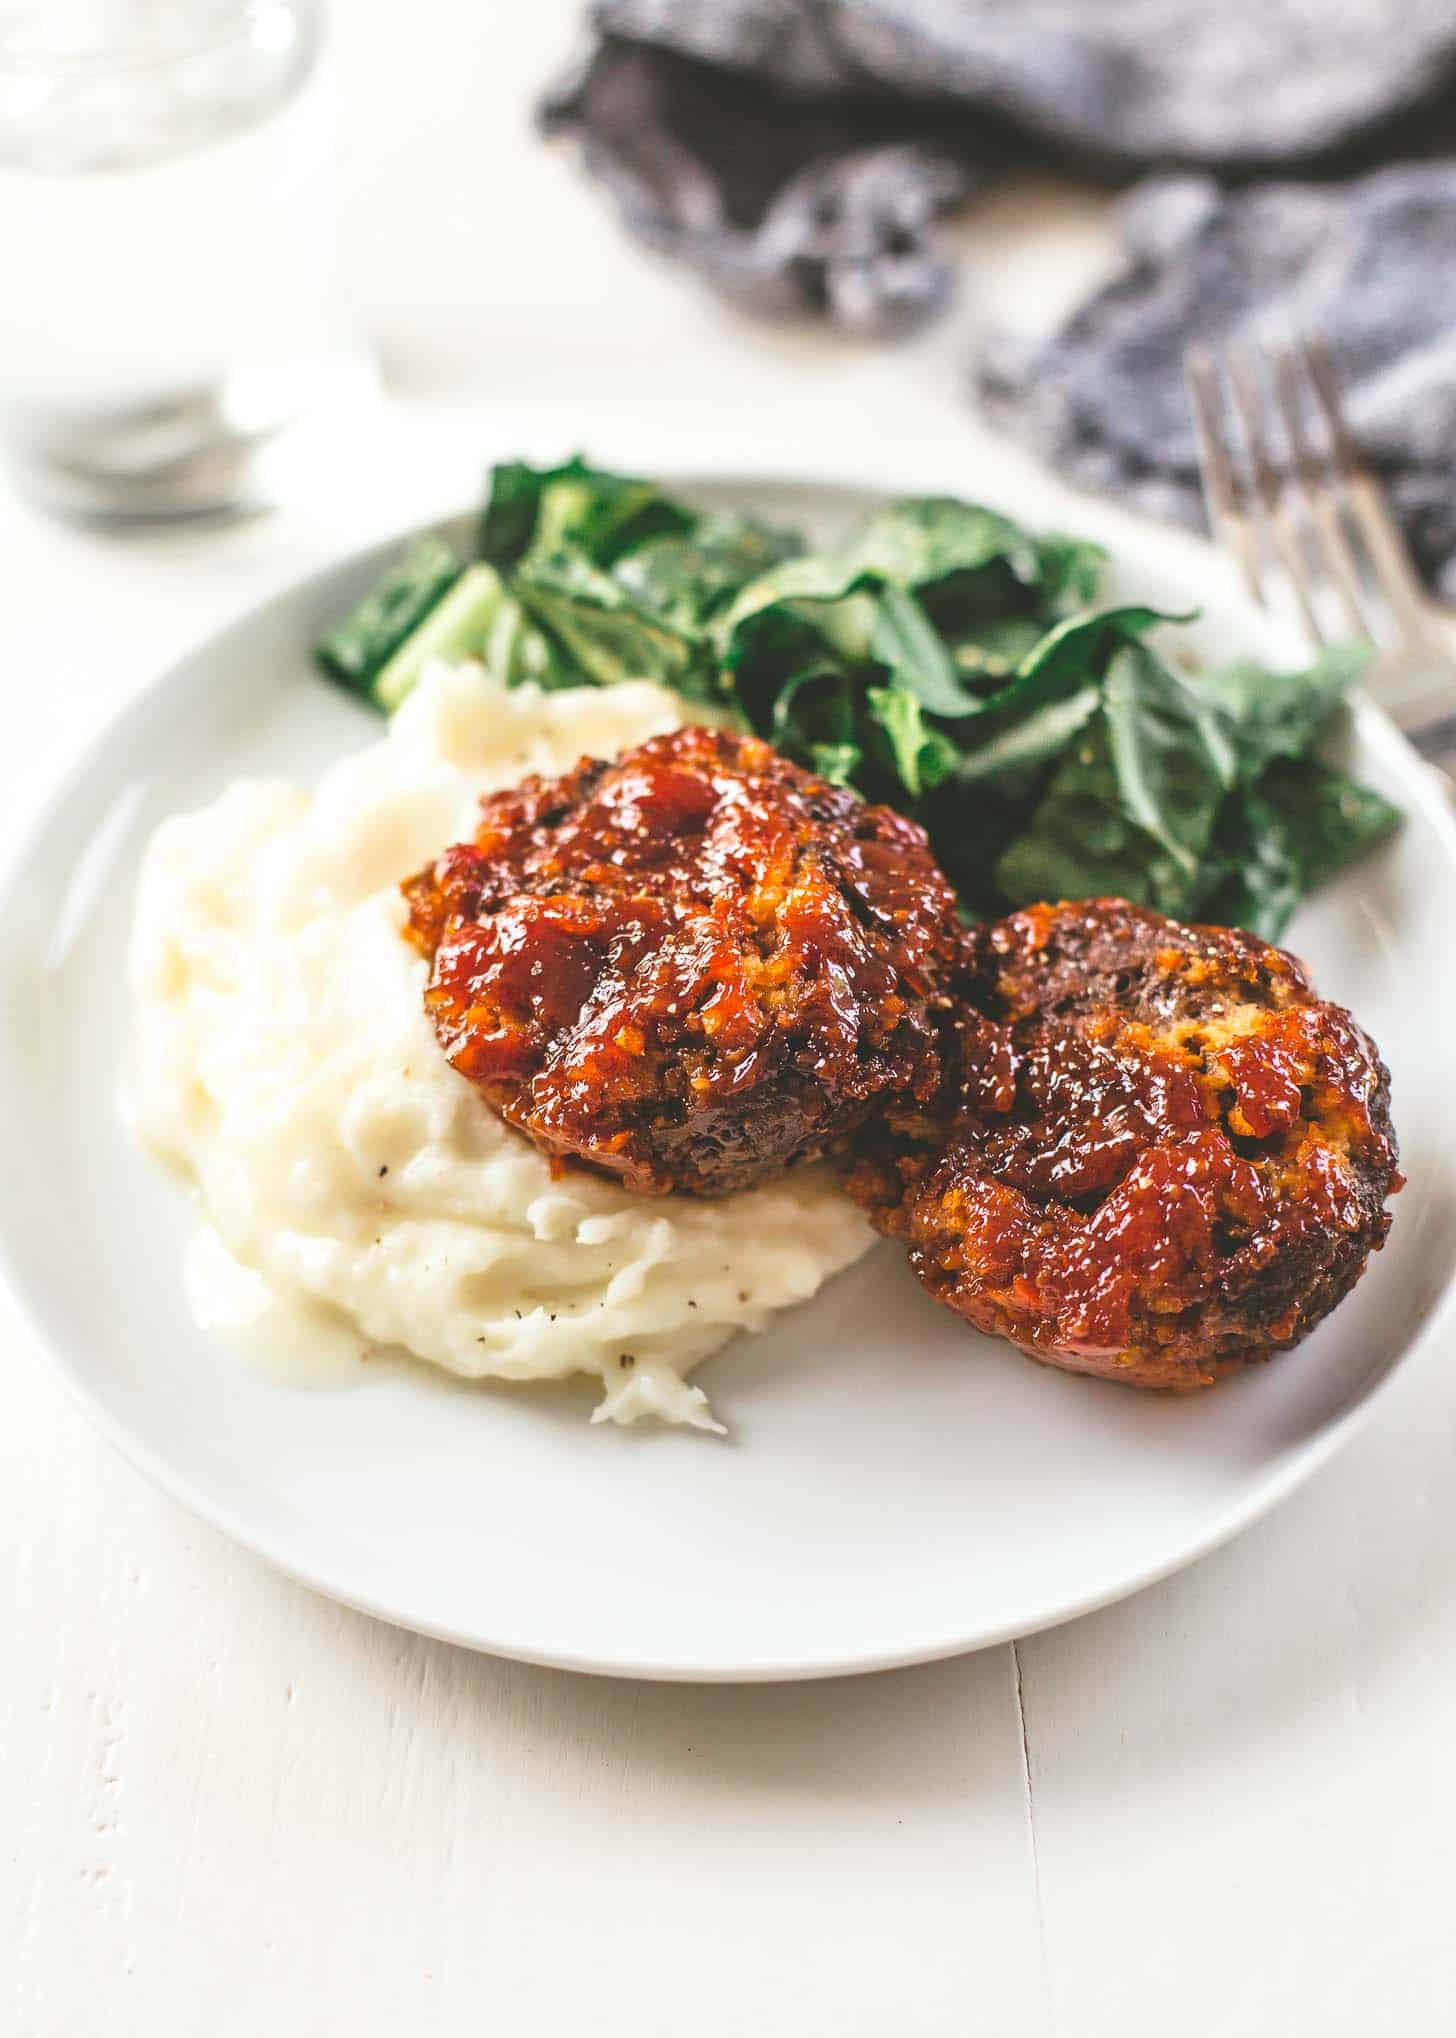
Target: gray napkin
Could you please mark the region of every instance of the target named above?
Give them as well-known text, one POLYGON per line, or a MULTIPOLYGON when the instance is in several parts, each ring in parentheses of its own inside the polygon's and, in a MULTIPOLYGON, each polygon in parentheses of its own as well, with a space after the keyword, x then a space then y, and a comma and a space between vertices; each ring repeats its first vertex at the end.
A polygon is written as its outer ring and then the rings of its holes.
POLYGON ((714 287, 757 310, 776 313, 823 309, 850 329, 880 333, 917 322, 944 304, 951 287, 951 269, 934 244, 933 223, 967 196, 979 179, 975 152, 945 130, 944 117, 918 121, 897 105, 845 107, 832 97, 801 97, 731 69, 721 72, 666 51, 608 40, 545 103, 546 128, 580 137, 588 170, 613 194, 632 233, 699 270, 714 287))
POLYGON ((1224 193, 1207 177, 1149 179, 1124 200, 1120 216, 1127 266, 1123 275, 1076 311, 1052 341, 1034 346, 1003 336, 984 346, 976 378, 990 415, 1034 444, 1063 476, 1162 514, 1201 521, 1192 420, 1183 385, 1182 356, 1189 341, 1320 332, 1332 345, 1355 436, 1387 481, 1419 561, 1443 594, 1456 601, 1456 163, 1395 166, 1346 183, 1323 185, 1277 182, 1224 193))
POLYGON ((947 294, 948 270, 934 243, 933 222, 989 172, 1019 160, 1079 165, 1105 175, 1176 165, 1236 174, 1372 163, 1456 134, 1456 0, 1051 0, 605 0, 592 11, 596 38, 590 59, 547 102, 547 124, 581 138, 590 170, 613 192, 632 231, 695 265, 717 286, 769 309, 826 306, 842 322, 865 330, 896 326, 934 309, 947 294))
POLYGON ((1456 168, 1438 157, 1456 148, 1456 0, 913 0, 602 0, 587 61, 547 102, 547 125, 580 138, 589 170, 614 194, 632 231, 695 267, 714 285, 762 310, 821 309, 856 331, 883 332, 933 313, 952 285, 935 223, 988 179, 1019 163, 1071 167, 1106 178, 1159 170, 1124 205, 1127 274, 1080 309, 1050 344, 1029 348, 1004 338, 985 347, 976 378, 993 412, 1073 478, 1190 520, 1200 512, 1181 356, 1191 338, 1317 328, 1332 341, 1358 433, 1387 476, 1423 567, 1456 599, 1456 168))

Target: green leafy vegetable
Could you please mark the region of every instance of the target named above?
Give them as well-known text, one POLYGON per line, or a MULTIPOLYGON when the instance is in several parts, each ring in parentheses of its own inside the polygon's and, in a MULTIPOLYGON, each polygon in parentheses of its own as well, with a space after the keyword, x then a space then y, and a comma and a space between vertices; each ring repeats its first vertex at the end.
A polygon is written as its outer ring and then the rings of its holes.
POLYGON ((1314 747, 1340 715, 1344 694, 1370 661, 1369 646, 1351 645, 1332 648, 1305 672, 1275 674, 1246 662, 1209 675, 1204 688, 1224 719, 1235 757, 1237 786, 1222 809, 1211 853, 1214 872, 1201 906, 1209 917, 1247 926, 1278 939, 1301 899, 1390 835, 1399 824, 1399 811, 1374 790, 1360 785, 1322 759, 1314 747))
POLYGON ((651 679, 691 697, 708 698, 716 691, 715 668, 701 640, 666 623, 632 601, 619 582, 574 546, 563 544, 551 553, 527 555, 513 578, 514 591, 525 609, 560 643, 575 667, 574 679, 605 685, 631 679, 651 679))
POLYGON ((1090 678, 1071 690, 1047 699, 1024 702, 998 716, 993 729, 988 723, 975 731, 976 746, 962 754, 956 767, 957 784, 966 788, 998 782, 1004 787, 1009 779, 1025 785, 1028 775, 1056 761, 1068 743, 1099 709, 1103 695, 1096 681, 1090 678))
POLYGON ((541 628, 516 596, 506 592, 482 644, 472 651, 491 672, 509 686, 534 683, 546 690, 580 685, 582 677, 574 662, 555 639, 541 628))
POLYGON ((1248 661, 1206 675, 1201 688, 1225 718, 1237 756, 1239 777, 1251 784, 1277 758, 1295 759, 1307 754, 1338 713, 1345 695, 1367 666, 1372 652, 1366 644, 1351 644, 1328 649, 1314 665, 1303 672, 1276 674, 1248 661))
POLYGON ((945 781, 954 771, 959 753, 953 739, 927 723, 918 698, 903 686, 869 687, 866 693, 866 708, 869 721, 884 737, 890 764, 912 800, 945 781))
POLYGON ((437 538, 413 545, 368 599, 317 647, 325 671, 388 709, 408 694, 430 657, 478 656, 506 682, 558 687, 648 678, 677 691, 707 718, 737 718, 816 771, 920 818, 970 911, 991 914, 1036 898, 1120 893, 1175 915, 1229 918, 1276 937, 1305 893, 1384 837, 1399 819, 1386 800, 1340 773, 1318 751, 1367 655, 1357 646, 1330 652, 1306 672, 1274 675, 1249 662, 1193 677, 1169 653, 1178 618, 1144 606, 1098 606, 1103 552, 1070 536, 1033 534, 997 512, 946 497, 917 497, 885 506, 827 549, 807 551, 800 536, 737 513, 700 510, 646 479, 603 471, 578 458, 548 469, 512 462, 493 469, 469 567, 437 538))
POLYGON ((1300 900, 1389 836, 1400 823, 1400 811, 1373 789, 1361 785, 1315 756, 1276 761, 1253 788, 1243 788, 1224 814, 1217 846, 1228 875, 1206 900, 1207 917, 1256 929, 1272 939, 1279 938, 1300 900))
POLYGON ((1000 888, 1013 903, 1110 891, 1134 897, 1176 916, 1193 910, 1201 887, 1204 860, 1222 802, 1235 777, 1231 747, 1212 707, 1138 636, 1153 619, 1148 611, 1123 611, 1065 626, 1031 668, 1042 677, 1071 669, 1081 677, 1072 699, 1083 715, 1090 691, 1093 702, 1064 758, 1057 764, 1018 839, 1002 852, 995 867, 1000 888), (1096 687, 1087 684, 1087 656, 1094 644, 1113 642, 1096 687))
POLYGON ((577 460, 543 471, 512 462, 493 470, 477 539, 481 557, 497 569, 552 651, 543 684, 610 684, 629 678, 650 678, 705 703, 719 696, 718 662, 709 627, 745 582, 799 550, 799 538, 743 515, 698 512, 649 481, 605 472, 577 460))
POLYGON ((872 595, 863 591, 860 571, 831 554, 789 557, 744 587, 719 620, 714 635, 725 666, 731 671, 759 664, 765 652, 790 643, 821 641, 836 655, 850 662, 866 660, 878 610, 872 595))
POLYGON ((1053 609, 1074 611, 1090 607, 1097 597, 1106 560, 1106 552, 1098 545, 1059 534, 1046 534, 1036 541, 1038 576, 1042 601, 1053 609))
POLYGON ((862 761, 862 753, 857 745, 850 743, 816 743, 809 746, 808 760, 814 770, 833 785, 850 785, 862 761))
POLYGON ((371 690, 375 703, 390 713, 416 685, 423 669, 431 659, 460 660, 481 650, 507 596, 499 576, 488 565, 476 564, 468 568, 374 677, 371 690))
POLYGON ((1103 669, 1122 645, 1134 643, 1164 617, 1145 607, 1123 607, 1080 614, 1057 624, 1031 646, 1010 678, 978 701, 985 719, 962 733, 966 747, 956 775, 962 784, 983 783, 1014 769, 1022 774, 1053 762, 1071 736, 1081 729, 1103 702, 1103 669))
POLYGON ((1179 859, 1172 856, 1129 815, 1113 757, 1106 717, 1100 714, 1053 775, 1023 827, 996 860, 995 874, 1000 895, 1011 905, 1081 896, 1116 895, 1132 898, 1170 912, 1186 904, 1186 873, 1179 859))
POLYGON ((887 582, 879 589, 878 610, 868 646, 871 658, 892 673, 898 688, 910 694, 923 711, 953 718, 982 711, 983 701, 961 683, 946 645, 934 629, 922 605, 906 588, 887 582))
POLYGON ((328 675, 356 692, 368 695, 376 675, 460 577, 464 565, 452 547, 442 539, 431 535, 416 538, 362 602, 318 643, 315 660, 328 675))
POLYGON ((691 530, 695 514, 650 482, 591 468, 578 457, 555 469, 537 470, 518 462, 494 467, 477 537, 477 556, 506 572, 531 552, 550 552, 563 542, 578 546, 594 564, 607 565, 630 547, 651 537, 691 530))
POLYGON ((640 608, 686 633, 700 633, 744 584, 798 551, 798 538, 741 515, 706 515, 691 532, 650 539, 619 557, 614 576, 640 608))
POLYGON ((978 692, 990 692, 1014 673, 1037 646, 1045 633, 1043 623, 1034 616, 1014 614, 1000 617, 988 616, 979 618, 949 647, 958 672, 972 681, 978 692))
POLYGON ((872 574, 929 597, 947 613, 970 614, 979 598, 989 614, 1017 606, 1006 583, 1016 583, 1028 606, 1044 616, 1087 606, 1095 599, 1105 555, 1098 546, 1057 536, 1037 538, 997 512, 950 497, 905 499, 867 517, 848 540, 840 555, 850 572, 872 574))
POLYGON ((1187 907, 1192 905, 1199 891, 1201 866, 1224 795, 1234 783, 1235 770, 1232 749, 1217 717, 1192 684, 1175 673, 1147 645, 1137 644, 1120 649, 1110 661, 1103 689, 1103 710, 1121 807, 1162 848, 1183 874, 1187 907))

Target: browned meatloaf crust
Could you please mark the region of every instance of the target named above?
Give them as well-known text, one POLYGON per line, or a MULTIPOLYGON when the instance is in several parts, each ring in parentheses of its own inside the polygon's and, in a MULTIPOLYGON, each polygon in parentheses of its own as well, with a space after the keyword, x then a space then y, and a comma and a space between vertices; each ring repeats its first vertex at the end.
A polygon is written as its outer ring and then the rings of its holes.
POLYGON ((916 1272, 933 1295, 981 1330, 1003 1336, 1047 1363, 1143 1386, 1192 1390, 1299 1341, 1350 1289, 1389 1228, 1385 1199, 1400 1185, 1386 1071, 1373 1044, 1343 1008, 1318 999, 1294 958, 1240 931, 1178 924, 1115 899, 1032 907, 972 934, 949 1036, 947 1087, 935 1109, 895 1106, 863 1135, 849 1185, 881 1229, 907 1244, 916 1272))
POLYGON ((655 739, 610 764, 587 759, 560 779, 535 778, 484 799, 477 833, 406 883, 411 937, 432 963, 426 1002, 445 1054, 506 1118, 546 1151, 613 1172, 639 1191, 715 1194, 741 1189, 839 1144, 883 1097, 927 1104, 941 1080, 939 1012, 963 942, 951 890, 917 825, 805 772, 753 737, 691 726, 655 739))

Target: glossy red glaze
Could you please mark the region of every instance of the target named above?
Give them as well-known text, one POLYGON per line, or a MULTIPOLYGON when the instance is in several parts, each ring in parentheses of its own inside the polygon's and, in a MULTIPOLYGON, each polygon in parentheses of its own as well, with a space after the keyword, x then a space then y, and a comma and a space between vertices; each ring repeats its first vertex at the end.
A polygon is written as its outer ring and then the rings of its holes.
POLYGON ((757 739, 692 727, 652 741, 611 766, 588 760, 559 780, 536 779, 485 799, 477 834, 406 884, 412 938, 433 963, 426 1001, 446 1054, 508 1118, 545 1148, 620 1173, 640 1189, 722 1193, 830 1148, 887 1092, 929 1098, 940 1077, 934 1006, 942 1001, 961 946, 953 895, 915 824, 799 770, 757 739))
POLYGON ((1399 1186, 1385 1072, 1371 1043, 1343 1009, 1317 1000, 1294 959, 1237 931, 1182 927, 1114 900, 1032 907, 974 935, 949 1061, 954 1070, 937 1114, 890 1113, 886 1135, 867 1134, 851 1184, 882 1228, 903 1239, 930 1291, 976 1324, 1061 1365, 1150 1385, 1192 1387, 1298 1339, 1349 1288, 1388 1226, 1383 1198, 1399 1186))

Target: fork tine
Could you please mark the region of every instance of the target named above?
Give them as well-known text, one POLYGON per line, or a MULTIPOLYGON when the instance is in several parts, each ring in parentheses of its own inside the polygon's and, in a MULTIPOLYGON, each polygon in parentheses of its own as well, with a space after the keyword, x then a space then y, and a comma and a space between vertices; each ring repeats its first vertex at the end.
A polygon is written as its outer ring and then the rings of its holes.
POLYGON ((1307 424, 1298 348, 1293 346, 1274 350, 1271 359, 1274 390, 1292 455, 1291 473, 1325 548, 1321 561, 1338 594, 1353 635, 1372 639, 1376 636, 1362 599, 1361 573, 1345 530, 1338 499, 1340 476, 1337 458, 1323 455, 1316 448, 1307 424))
POLYGON ((1306 630, 1317 643, 1324 644, 1328 639, 1311 597, 1307 562, 1285 516, 1282 478, 1271 453, 1264 424, 1265 399, 1260 384, 1258 358, 1247 346, 1230 347, 1228 359, 1229 381, 1264 522, 1292 586, 1306 630))
POLYGON ((1249 593, 1258 606, 1267 607, 1267 596, 1260 577, 1257 550, 1250 521, 1244 510, 1239 480, 1224 440, 1219 376, 1211 355, 1203 348, 1194 348, 1186 355, 1185 374, 1191 402, 1200 475, 1213 538, 1238 559, 1249 593))
POLYGON ((1362 533, 1380 591, 1405 639, 1414 644, 1430 642, 1431 634, 1426 615, 1426 596, 1399 528, 1390 512, 1384 493, 1346 425, 1336 369, 1326 341, 1313 334, 1303 340, 1302 350, 1306 369, 1333 447, 1336 466, 1362 533))

